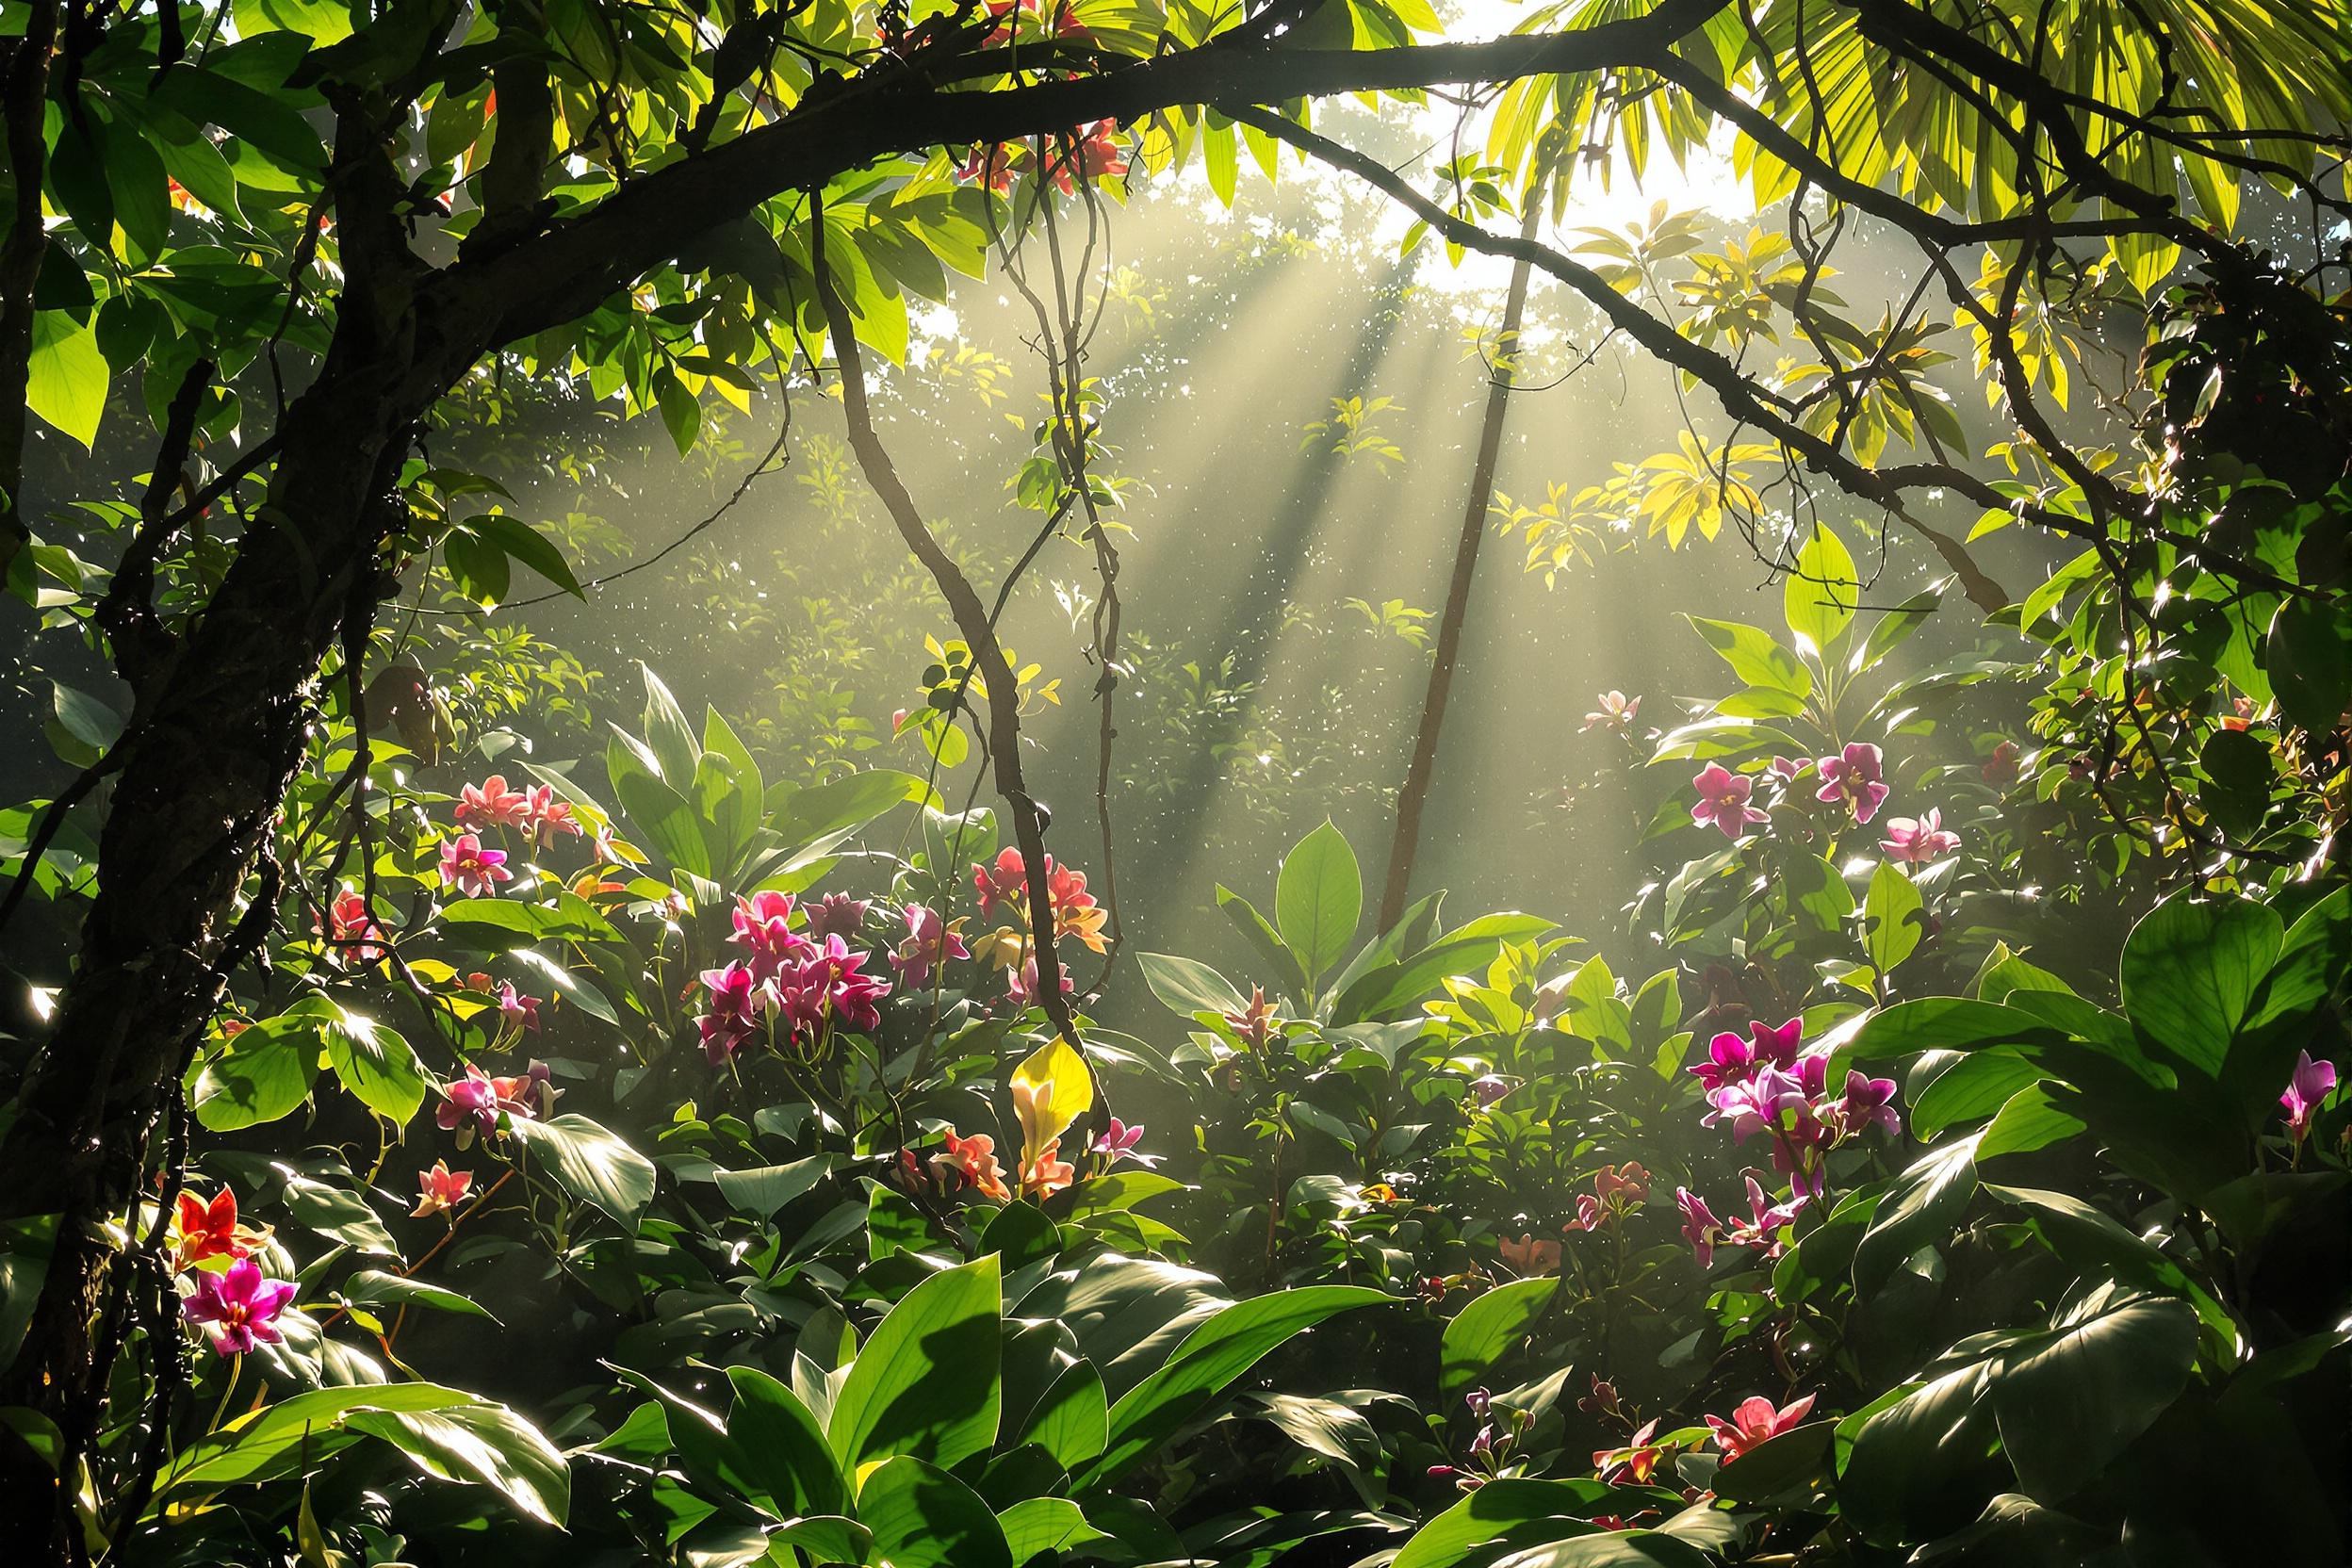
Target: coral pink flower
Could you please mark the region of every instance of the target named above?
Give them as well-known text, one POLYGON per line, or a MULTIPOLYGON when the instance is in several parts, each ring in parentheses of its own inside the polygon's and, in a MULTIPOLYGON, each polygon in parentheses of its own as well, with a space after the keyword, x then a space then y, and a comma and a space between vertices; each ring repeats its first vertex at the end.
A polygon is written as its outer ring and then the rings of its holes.
POLYGON ((1005 1184, 1001 1164, 994 1151, 994 1139, 987 1134, 960 1136, 951 1125, 944 1133, 945 1151, 932 1154, 930 1162, 935 1172, 1000 1203, 1009 1201, 1011 1195, 1005 1184))
POLYGON ((455 820, 462 825, 478 830, 507 826, 521 826, 531 814, 531 803, 529 794, 510 790, 503 776, 493 775, 478 787, 471 785, 462 786, 460 802, 453 813, 455 820))
POLYGON ((183 1301, 183 1315, 189 1322, 215 1326, 210 1341, 215 1352, 225 1357, 251 1352, 258 1343, 280 1344, 284 1335, 274 1325, 298 1292, 294 1282, 267 1280, 250 1258, 237 1261, 224 1274, 199 1274, 194 1294, 183 1301))
POLYGON ((371 917, 366 897, 360 891, 345 890, 335 898, 328 909, 328 937, 333 951, 330 955, 339 962, 346 959, 364 964, 377 962, 384 956, 385 949, 380 942, 385 934, 371 917))
POLYGON ((1040 1201, 1069 1187, 1074 1179, 1074 1165, 1058 1158, 1060 1139, 1056 1137, 1045 1144, 1034 1159, 1022 1165, 1019 1173, 1019 1182, 1022 1195, 1040 1201))
POLYGON ((924 906, 911 905, 904 910, 909 933, 889 956, 890 964, 899 974, 901 987, 917 991, 929 987, 935 970, 946 961, 967 959, 972 956, 957 929, 944 922, 939 912, 924 906))
POLYGON ((1273 1003, 1266 997, 1261 987, 1253 985, 1250 1002, 1242 1012, 1220 1014, 1222 1020, 1246 1045, 1256 1051, 1263 1051, 1274 1034, 1278 1021, 1273 1003))
POLYGON ((559 833, 577 837, 584 835, 585 829, 576 816, 571 803, 558 799, 552 786, 536 786, 528 791, 525 825, 533 842, 542 851, 548 849, 559 833))
POLYGON ((973 864, 973 884, 984 918, 993 918, 997 905, 1004 904, 1017 913, 1025 907, 1026 889, 1025 871, 1020 850, 1008 848, 1002 851, 990 865, 973 864))
POLYGON ((2307 1050, 2301 1052, 2288 1086, 2278 1102, 2287 1114, 2287 1131, 2290 1141, 2298 1146, 2309 1136, 2316 1112, 2337 1086, 2337 1070, 2332 1062, 2322 1060, 2316 1062, 2307 1050))
POLYGON ((1878 746, 1865 743, 1847 743, 1840 755, 1818 759, 1816 766, 1824 783, 1816 796, 1820 801, 1847 804, 1856 824, 1870 822, 1890 791, 1883 779, 1883 754, 1878 746))
POLYGON ((471 897, 495 897, 498 883, 512 880, 514 874, 504 865, 508 856, 502 851, 483 847, 475 833, 468 832, 442 844, 440 852, 440 873, 444 885, 471 897))
POLYGON ((1740 1402, 1728 1421, 1711 1414, 1706 1416, 1716 1445, 1726 1461, 1734 1460, 1769 1439, 1799 1426, 1815 1402, 1815 1396, 1809 1395, 1777 1410, 1770 1399, 1757 1395, 1740 1402))
POLYGON ((1659 1422, 1655 1417, 1633 1433, 1627 1446, 1619 1449, 1595 1451, 1592 1462, 1599 1479, 1613 1484, 1647 1484, 1660 1463, 1671 1450, 1670 1446, 1652 1443, 1659 1422))
POLYGON ((1518 1238, 1501 1238, 1497 1243, 1499 1258, 1522 1276, 1546 1275, 1557 1272, 1562 1256, 1560 1242, 1538 1238, 1523 1233, 1518 1238))
POLYGON ((1960 841, 1957 833, 1941 828, 1939 808, 1932 808, 1919 818, 1890 818, 1886 825, 1886 837, 1880 842, 1889 861, 1921 866, 1958 848, 1960 841))
POLYGON ((1980 775, 1987 783, 1999 786, 2015 782, 2020 775, 2020 748, 2015 741, 2001 740, 1980 767, 1980 775))
POLYGON ((445 1161, 437 1161, 431 1170, 418 1172, 419 1200, 410 1217, 422 1217, 454 1208, 466 1200, 473 1178, 470 1171, 450 1172, 445 1161))
POLYGON ((1728 839, 1739 840, 1748 825, 1768 822, 1770 814, 1749 803, 1753 789, 1753 779, 1736 776, 1718 763, 1709 763, 1691 782, 1701 797, 1690 810, 1695 825, 1717 826, 1728 839))

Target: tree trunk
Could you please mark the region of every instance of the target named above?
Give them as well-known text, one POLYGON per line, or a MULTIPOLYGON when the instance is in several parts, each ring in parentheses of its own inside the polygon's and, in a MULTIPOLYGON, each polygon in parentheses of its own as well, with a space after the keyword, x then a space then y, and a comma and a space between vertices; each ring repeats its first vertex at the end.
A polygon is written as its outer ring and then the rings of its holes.
POLYGON ((29 363, 34 321, 33 295, 47 245, 41 216, 46 148, 43 130, 51 59, 55 51, 59 11, 58 0, 34 0, 25 9, 24 32, 0 54, 0 144, 14 188, 9 228, 0 247, 0 580, 5 578, 29 533, 20 515, 29 363))
MULTIPOLYGON (((1514 261, 1481 430, 1446 605, 1438 625, 1424 704, 1399 800, 1378 924, 1382 933, 1394 927, 1405 911, 1426 801, 1434 775, 1438 748, 1489 508, 1530 278, 1530 262, 1524 256, 1514 261)), ((1540 176, 1526 193, 1521 238, 1529 243, 1538 237, 1545 183, 1540 176)))

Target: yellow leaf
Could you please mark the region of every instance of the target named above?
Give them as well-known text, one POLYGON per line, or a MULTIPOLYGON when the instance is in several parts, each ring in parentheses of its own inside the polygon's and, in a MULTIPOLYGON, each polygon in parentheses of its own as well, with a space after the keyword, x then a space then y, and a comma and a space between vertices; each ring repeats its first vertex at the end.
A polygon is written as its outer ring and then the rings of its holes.
POLYGON ((1095 1093, 1090 1070, 1080 1054, 1058 1036, 1034 1052, 1016 1068, 1009 1084, 1023 1134, 1022 1164, 1027 1165, 1092 1106, 1095 1093))

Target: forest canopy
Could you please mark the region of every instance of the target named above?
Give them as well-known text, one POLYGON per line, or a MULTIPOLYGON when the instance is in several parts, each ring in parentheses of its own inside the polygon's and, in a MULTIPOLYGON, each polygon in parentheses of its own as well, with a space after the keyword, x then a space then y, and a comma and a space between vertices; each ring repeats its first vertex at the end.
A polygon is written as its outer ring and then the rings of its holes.
POLYGON ((26 1562, 925 1565, 2341 1563, 2352 1545, 2352 1257, 2345 1108, 2352 738, 2352 17, 2343 1, 1494 0, 12 0, 0 14, 0 608, 8 628, 0 831, 0 1502, 26 1562))

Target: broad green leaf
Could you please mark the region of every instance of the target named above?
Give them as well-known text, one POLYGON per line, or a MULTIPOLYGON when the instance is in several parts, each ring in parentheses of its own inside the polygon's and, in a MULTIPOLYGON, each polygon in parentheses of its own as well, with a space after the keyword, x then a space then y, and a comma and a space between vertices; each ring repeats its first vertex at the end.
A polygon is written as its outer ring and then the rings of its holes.
POLYGON ((855 1361, 832 1410, 827 1437, 843 1472, 855 1475, 875 1459, 905 1454, 946 1468, 990 1446, 997 1437, 1000 1413, 1001 1296, 999 1259, 992 1253, 962 1266, 940 1271, 913 1288, 884 1318, 855 1361))
POLYGON ((495 1315, 471 1298, 438 1285, 378 1270, 362 1270, 352 1275, 342 1286, 342 1293, 350 1301, 419 1307, 443 1312, 479 1316, 497 1322, 495 1315))
POLYGON ((1165 1365, 1119 1398, 1110 1412, 1110 1441, 1102 1458, 1088 1474, 1091 1483, 1105 1483, 1154 1454, 1249 1369, 1286 1340, 1341 1312, 1393 1302, 1384 1293, 1364 1287, 1326 1285, 1279 1291, 1226 1307, 1193 1330, 1165 1365))
POLYGON ((1905 1260, 1922 1247, 1944 1243, 1976 1189, 1975 1159, 1979 1139, 1972 1135, 1925 1153, 1895 1178, 1855 1255, 1854 1276, 1858 1291, 1872 1293, 1905 1260))
POLYGON ((1036 1443, 1067 1471, 1071 1472, 1102 1453, 1108 1442, 1108 1402, 1102 1376, 1090 1362, 1081 1360, 1063 1369, 1037 1400, 1026 1417, 1024 1427, 1008 1447, 1036 1443))
POLYGON ((855 1520, 840 1515, 813 1515, 794 1519, 766 1530, 769 1546, 767 1560, 780 1568, 801 1568, 805 1562, 863 1564, 873 1560, 872 1533, 855 1520))
POLYGON ((1799 1506, 1809 1500, 1817 1483, 1826 1479, 1832 1472, 1835 1422, 1824 1420, 1803 1425, 1771 1438, 1721 1466, 1709 1485, 1712 1492, 1734 1502, 1758 1505, 1776 1500, 1799 1506))
POLYGON ((1558 1278, 1544 1277, 1514 1281, 1478 1297, 1446 1324, 1441 1344, 1440 1393, 1449 1396, 1473 1383, 1524 1337, 1558 1288, 1558 1278))
POLYGON ((368 1107, 396 1125, 405 1125, 422 1105, 428 1086, 425 1072, 413 1049, 400 1034, 367 1018, 319 1000, 326 1011, 320 1020, 319 1036, 329 1062, 345 1086, 368 1107))
POLYGON ((2335 728, 2352 700, 2352 614, 2338 596, 2295 596, 2283 601, 2268 630, 2266 663, 2276 699, 2288 719, 2316 736, 2335 728))
POLYGON ((772 1218, 780 1209, 811 1190, 830 1174, 836 1164, 831 1156, 816 1155, 781 1165, 737 1170, 717 1170, 711 1178, 732 1209, 765 1219, 772 1218))
POLYGON ((735 1366, 727 1371, 734 1395, 726 1434, 740 1448, 749 1471, 781 1517, 844 1513, 850 1502, 849 1490, 815 1416, 787 1386, 756 1367, 735 1366))
POLYGON ((1864 902, 1864 947, 1871 966, 1884 976, 1910 956, 1922 939, 1923 900, 1912 880, 1890 862, 1882 863, 1874 873, 1864 902))
POLYGON ((1991 1393, 2003 1445, 2024 1490, 2038 1501, 2055 1506, 2091 1482, 2181 1394, 2197 1356, 2197 1316, 2188 1301, 2141 1297, 2098 1312, 2005 1357, 1991 1381, 1991 1393))
POLYGON ((1077 1504, 1062 1497, 1039 1496, 1021 1499, 997 1516, 1015 1568, 1044 1552, 1066 1552, 1092 1541, 1106 1539, 1105 1533, 1091 1527, 1077 1504))
POLYGON ((916 776, 887 769, 872 769, 828 782, 782 792, 781 800, 772 799, 769 825, 788 848, 797 849, 836 834, 863 827, 897 806, 912 801, 936 809, 941 803, 937 793, 916 776))
POLYGON ((61 311, 38 311, 34 316, 26 393, 26 408, 44 421, 91 450, 107 397, 110 371, 93 331, 61 311))
POLYGON ((1813 679, 1809 671, 1792 652, 1758 627, 1688 615, 1684 617, 1741 680, 1750 686, 1776 689, 1801 698, 1811 695, 1813 679))
POLYGON ((524 1515, 560 1527, 565 1522, 570 1499, 570 1476, 566 1461, 530 1422, 499 1404, 476 1403, 432 1410, 360 1410, 347 1417, 351 1429, 374 1435, 400 1449, 422 1470, 440 1478, 483 1484, 497 1491, 524 1515))
POLYGON ((2030 1152, 2070 1138, 2085 1130, 2085 1123, 2061 1107, 2050 1084, 2042 1083, 2023 1087, 2009 1099, 1980 1135, 1977 1155, 1980 1164, 2005 1154, 2030 1152))
POLYGON ((1136 963, 1154 996, 1173 1011, 1187 1016, 1200 1012, 1223 1013, 1242 1011, 1249 1004, 1228 980, 1210 966, 1189 958, 1152 953, 1137 953, 1136 963))
POLYGON ((1317 981, 1345 956, 1362 914, 1362 877, 1355 854, 1336 826, 1327 820, 1298 842, 1282 863, 1277 889, 1277 922, 1283 942, 1297 955, 1310 993, 1317 981))
POLYGON ((1016 1568, 1003 1527, 977 1493, 941 1469, 911 1456, 902 1455, 880 1462, 862 1478, 858 1496, 858 1520, 872 1532, 874 1559, 893 1568, 1016 1568))
POLYGON ((594 1205, 632 1232, 655 1192, 656 1172, 651 1161, 610 1131, 584 1117, 569 1114, 543 1121, 515 1116, 509 1121, 515 1137, 535 1156, 547 1161, 555 1181, 575 1198, 594 1205))
POLYGON ((652 668, 641 661, 640 669, 646 697, 643 719, 645 743, 658 762, 662 780, 682 794, 693 782, 702 749, 677 699, 652 668))
POLYGON ((1620 1496, 1615 1490, 1592 1478, 1551 1480, 1507 1478, 1490 1482, 1430 1518, 1399 1550, 1390 1568, 1452 1568, 1492 1543, 1524 1540, 1517 1532, 1539 1522, 1576 1525, 1595 1512, 1611 1511, 1620 1496))
POLYGON ((1824 652, 1853 620, 1859 600, 1860 583, 1852 558, 1835 532, 1818 523, 1798 552, 1795 567, 1784 580, 1784 614, 1790 632, 1806 640, 1817 652, 1824 652))
POLYGON ((427 1382, 402 1382, 321 1389, 296 1395, 242 1415, 184 1447, 157 1480, 157 1500, 181 1493, 208 1493, 227 1486, 255 1483, 317 1469, 324 1459, 360 1435, 345 1429, 350 1416, 360 1412, 441 1411, 482 1404, 477 1395, 427 1382))
POLYGON ((2246 900, 2197 900, 2176 894, 2141 920, 2127 940, 2120 964, 2121 997, 2131 1021, 2189 1065, 2212 1078, 2219 1074, 2239 1027, 2247 1020, 2255 994, 2284 945, 2283 923, 2275 911, 2246 900))
POLYGON ((1264 915, 1247 899, 1218 884, 1216 890, 1217 903, 1266 965, 1268 974, 1297 977, 1303 995, 1311 995, 1298 955, 1289 948, 1264 915))
POLYGON ((1992 1373, 1988 1363, 1971 1363, 1925 1383, 1899 1387, 1846 1417, 1837 1428, 1839 1505, 1844 1516, 1871 1542, 1888 1545, 1935 1538, 1973 1519, 1985 1494, 1998 1431, 1986 1395, 1992 1373))
POLYGON ((300 1017, 279 1028, 277 1019, 253 1026, 229 1038, 199 1071, 189 1100, 199 1124, 211 1132, 227 1132, 277 1120, 294 1112, 308 1096, 318 1070, 321 1047, 312 1020, 300 1017))
POLYGON ((1995 1115, 2019 1090, 2046 1076, 2042 1070, 2014 1054, 1992 1048, 1968 1054, 1954 1063, 1912 1101, 1911 1122, 1913 1133, 1923 1139, 1957 1123, 1995 1115))

